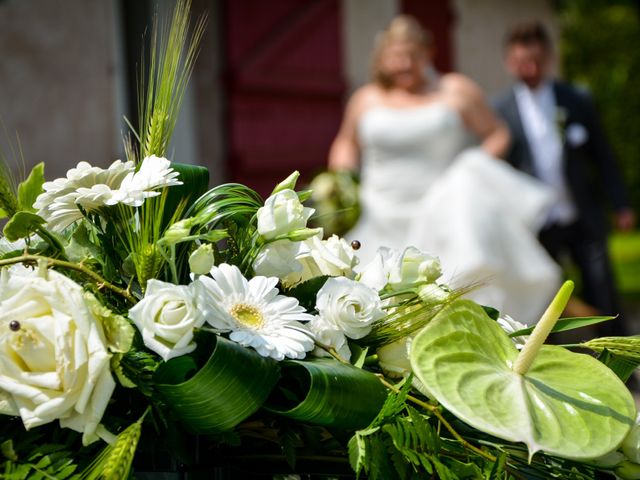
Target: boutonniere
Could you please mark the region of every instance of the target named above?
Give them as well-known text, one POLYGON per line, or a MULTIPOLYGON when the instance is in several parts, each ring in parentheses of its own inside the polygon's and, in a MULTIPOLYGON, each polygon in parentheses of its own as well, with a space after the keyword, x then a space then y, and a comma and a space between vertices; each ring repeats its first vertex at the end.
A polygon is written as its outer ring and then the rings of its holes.
POLYGON ((566 137, 566 132, 568 116, 568 112, 565 107, 557 106, 555 112, 555 122, 557 131, 560 139, 563 144, 566 137))

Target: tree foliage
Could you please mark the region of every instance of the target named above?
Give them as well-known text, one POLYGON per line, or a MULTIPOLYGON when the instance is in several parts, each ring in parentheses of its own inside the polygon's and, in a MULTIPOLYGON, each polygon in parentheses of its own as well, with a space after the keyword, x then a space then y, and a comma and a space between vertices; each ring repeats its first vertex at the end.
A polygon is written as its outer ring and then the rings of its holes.
POLYGON ((592 93, 601 114, 604 127, 614 150, 618 156, 620 166, 632 199, 633 206, 640 207, 640 146, 640 116, 640 91, 637 87, 637 79, 640 75, 640 50, 637 45, 640 38, 640 3, 636 0, 558 0, 557 4, 562 28, 562 38, 560 49, 563 74, 568 81, 584 86, 592 93))

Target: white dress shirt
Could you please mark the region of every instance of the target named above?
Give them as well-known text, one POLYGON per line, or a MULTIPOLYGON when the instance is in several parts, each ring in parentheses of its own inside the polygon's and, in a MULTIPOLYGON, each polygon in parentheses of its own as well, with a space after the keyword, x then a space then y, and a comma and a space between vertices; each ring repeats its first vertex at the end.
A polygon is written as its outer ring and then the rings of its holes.
POLYGON ((534 171, 539 179, 553 188, 556 194, 557 201, 550 210, 547 223, 565 225, 574 221, 576 217, 576 209, 567 186, 563 170, 563 144, 558 123, 558 110, 551 82, 544 82, 537 89, 533 90, 521 82, 515 86, 515 96, 525 134, 532 154, 534 171))

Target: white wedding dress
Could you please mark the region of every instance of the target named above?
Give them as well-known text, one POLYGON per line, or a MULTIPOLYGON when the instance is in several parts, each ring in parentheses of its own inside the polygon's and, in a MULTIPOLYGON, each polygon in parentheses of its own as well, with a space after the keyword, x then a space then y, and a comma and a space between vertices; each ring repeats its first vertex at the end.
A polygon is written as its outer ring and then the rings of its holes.
POLYGON ((358 253, 362 266, 372 259, 379 245, 401 250, 410 245, 440 257, 444 273, 443 281, 453 287, 480 284, 469 296, 479 302, 493 307, 523 323, 536 322, 560 284, 561 270, 537 241, 536 235, 554 198, 545 186, 533 178, 514 169, 503 161, 490 156, 478 147, 472 148, 473 140, 457 112, 442 101, 421 106, 399 109, 378 106, 365 111, 359 123, 359 140, 362 148, 361 195, 362 214, 358 224, 345 238, 360 241, 362 246, 358 253))

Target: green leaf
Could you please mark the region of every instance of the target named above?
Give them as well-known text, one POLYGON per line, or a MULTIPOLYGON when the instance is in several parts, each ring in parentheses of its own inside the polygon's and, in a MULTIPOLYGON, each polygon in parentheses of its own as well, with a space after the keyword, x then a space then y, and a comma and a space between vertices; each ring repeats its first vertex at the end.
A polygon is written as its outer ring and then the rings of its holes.
MULTIPOLYGON (((580 328, 608 321, 617 318, 612 316, 595 316, 593 317, 587 317, 563 318, 558 320, 551 331, 551 333, 566 331, 580 328)), ((532 326, 527 328, 516 331, 509 334, 510 337, 517 337, 531 334, 535 326, 532 326)))
POLYGON ((384 402, 387 395, 386 389, 374 374, 326 357, 307 361, 294 360, 282 362, 283 376, 264 408, 274 413, 303 422, 343 429, 354 429, 366 427, 376 416, 384 402))
POLYGON ((171 167, 180 174, 178 179, 184 183, 182 185, 169 187, 167 190, 167 197, 165 205, 165 224, 167 224, 178 207, 182 204, 191 205, 203 194, 207 191, 209 180, 209 172, 206 167, 172 162, 171 167))
POLYGON ((328 276, 318 276, 310 279, 286 291, 287 296, 295 297, 303 307, 304 307, 309 311, 314 311, 316 303, 316 294, 328 279, 328 276))
POLYGON ((366 445, 365 436, 361 432, 357 432, 348 442, 348 451, 349 461, 352 468, 356 473, 357 477, 359 477, 360 472, 366 465, 366 445))
POLYGON ((18 187, 18 208, 24 211, 35 212, 33 205, 38 195, 43 191, 42 186, 45 180, 44 175, 44 162, 41 162, 34 166, 26 180, 20 183, 18 187))
POLYGON ((101 324, 104 331, 107 346, 112 353, 127 353, 131 348, 135 334, 135 330, 131 323, 122 316, 116 314, 99 302, 97 298, 91 293, 85 292, 84 296, 85 300, 91 311, 101 324))
MULTIPOLYGON (((192 431, 200 433, 215 433, 229 430, 258 410, 271 392, 279 377, 279 365, 274 360, 262 357, 253 350, 246 348, 217 335, 209 335, 213 347, 206 363, 193 376, 189 377, 197 365, 194 358, 190 356, 178 357, 160 365, 155 375, 156 389, 178 418, 192 431)), ((200 350, 210 351, 206 342, 199 346, 200 350)))
POLYGON ((640 361, 623 356, 616 355, 605 349, 596 357, 609 368, 624 382, 628 380, 636 369, 640 366, 640 361))
POLYGON ((636 413, 633 397, 620 380, 611 370, 590 356, 571 352, 561 347, 544 345, 525 374, 521 375, 511 370, 519 352, 502 328, 487 316, 483 309, 471 301, 459 300, 442 310, 415 338, 410 356, 414 372, 433 397, 460 419, 482 431, 507 440, 525 442, 531 455, 540 450, 562 457, 574 459, 588 459, 603 455, 616 448, 634 424, 636 413))
POLYGON ((19 211, 8 221, 3 230, 4 235, 8 240, 13 242, 22 238, 27 238, 38 230, 45 222, 45 220, 39 216, 33 213, 25 211, 19 211))

